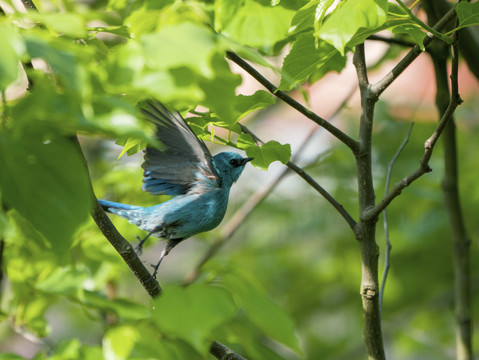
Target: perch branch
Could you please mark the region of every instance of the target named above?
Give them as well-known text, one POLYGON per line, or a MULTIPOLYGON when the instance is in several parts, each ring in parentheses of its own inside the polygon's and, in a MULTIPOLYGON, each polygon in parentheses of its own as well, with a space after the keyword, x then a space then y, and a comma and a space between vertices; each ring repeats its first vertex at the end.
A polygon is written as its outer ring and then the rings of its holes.
POLYGON ((246 359, 233 352, 233 351, 224 345, 214 340, 210 348, 210 353, 214 356, 219 360, 246 360, 246 359))

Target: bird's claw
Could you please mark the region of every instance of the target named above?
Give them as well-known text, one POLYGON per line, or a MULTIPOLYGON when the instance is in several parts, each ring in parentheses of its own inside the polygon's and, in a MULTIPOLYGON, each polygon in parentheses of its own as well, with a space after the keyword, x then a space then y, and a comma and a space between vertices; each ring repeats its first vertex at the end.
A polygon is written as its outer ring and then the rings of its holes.
POLYGON ((152 263, 148 264, 154 269, 154 271, 152 275, 153 279, 156 279, 156 276, 162 259, 160 259, 160 261, 156 264, 150 264, 152 263))
POLYGON ((139 255, 143 254, 142 253, 143 247, 144 242, 147 240, 148 236, 143 239, 141 239, 137 234, 136 237, 139 242, 135 247, 135 252, 139 255))

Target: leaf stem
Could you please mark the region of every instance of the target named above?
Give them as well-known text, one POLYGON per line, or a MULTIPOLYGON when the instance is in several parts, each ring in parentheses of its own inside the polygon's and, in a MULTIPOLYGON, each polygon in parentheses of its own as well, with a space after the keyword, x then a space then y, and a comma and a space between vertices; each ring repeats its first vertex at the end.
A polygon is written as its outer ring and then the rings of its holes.
POLYGON ((448 44, 451 44, 453 40, 449 37, 445 35, 444 35, 432 27, 426 24, 413 14, 411 10, 400 0, 396 0, 396 1, 403 10, 407 12, 411 20, 420 26, 424 29, 428 31, 436 37, 440 39, 448 44))

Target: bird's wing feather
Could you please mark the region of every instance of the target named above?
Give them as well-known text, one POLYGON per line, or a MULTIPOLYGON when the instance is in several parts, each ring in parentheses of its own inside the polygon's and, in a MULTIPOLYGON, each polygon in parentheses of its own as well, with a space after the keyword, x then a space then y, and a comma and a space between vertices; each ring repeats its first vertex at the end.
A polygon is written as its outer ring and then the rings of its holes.
POLYGON ((200 177, 209 179, 219 184, 220 179, 212 161, 212 156, 204 143, 200 140, 196 136, 178 112, 172 113, 158 101, 148 100, 140 105, 140 110, 146 118, 157 125, 156 136, 165 147, 162 151, 148 146, 145 151, 144 161, 141 167, 144 169, 143 190, 155 195, 163 194, 172 195, 179 195, 188 192, 198 181, 200 177))

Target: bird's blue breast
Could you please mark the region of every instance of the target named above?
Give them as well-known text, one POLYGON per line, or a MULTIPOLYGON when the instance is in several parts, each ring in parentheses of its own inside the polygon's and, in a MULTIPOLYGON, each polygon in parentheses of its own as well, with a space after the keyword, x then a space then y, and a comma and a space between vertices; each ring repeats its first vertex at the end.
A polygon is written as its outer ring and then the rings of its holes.
POLYGON ((113 212, 125 218, 145 231, 152 232, 152 236, 170 239, 182 239, 187 238, 201 232, 209 231, 219 225, 223 218, 226 211, 229 193, 229 189, 224 189, 215 187, 206 192, 198 194, 189 194, 177 196, 161 204, 149 207, 132 210, 113 210, 113 212))

